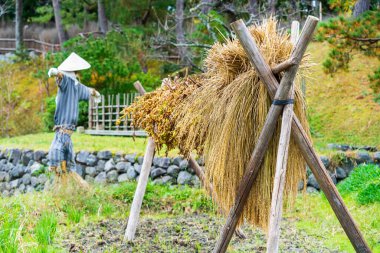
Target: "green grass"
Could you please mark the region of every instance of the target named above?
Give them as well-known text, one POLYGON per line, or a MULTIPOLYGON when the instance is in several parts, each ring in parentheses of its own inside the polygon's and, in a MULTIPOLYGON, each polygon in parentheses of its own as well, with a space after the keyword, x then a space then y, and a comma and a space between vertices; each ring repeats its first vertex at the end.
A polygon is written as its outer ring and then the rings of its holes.
POLYGON ((17 235, 19 230, 20 225, 18 221, 14 219, 13 219, 6 215, 3 218, 2 224, 0 226, 0 252, 3 253, 17 253, 19 248, 19 243, 17 239, 17 235))
MULTIPOLYGON (((54 195, 50 192, 38 192, 31 194, 24 194, 7 198, 0 198, 0 253, 17 253, 23 248, 23 252, 66 252, 60 247, 60 243, 65 234, 72 233, 74 228, 79 228, 90 222, 95 222, 109 218, 113 218, 125 220, 128 216, 130 207, 136 186, 135 181, 111 186, 93 186, 91 190, 85 192, 80 191, 62 195, 54 195)), ((154 185, 149 181, 143 205, 143 215, 158 217, 166 215, 200 212, 214 214, 214 206, 202 189, 186 187, 162 185, 154 185)))
POLYGON ((82 210, 75 208, 71 206, 67 206, 63 208, 64 211, 67 215, 68 220, 69 220, 75 223, 79 223, 82 218, 84 214, 84 212, 82 210))
MULTIPOLYGON (((297 228, 303 230, 308 234, 322 239, 327 247, 334 249, 338 249, 343 252, 354 253, 355 251, 332 210, 326 198, 323 194, 316 194, 303 197, 298 197, 295 210, 285 215, 289 218, 292 218, 296 220, 297 228)), ((374 253, 380 253, 380 237, 379 233, 380 229, 380 203, 376 203, 365 205, 358 204, 357 201, 348 195, 343 198, 345 203, 348 208, 350 213, 355 221, 358 225, 365 239, 374 253)))
POLYGON ((53 212, 46 212, 41 214, 41 216, 36 225, 34 230, 36 238, 37 241, 39 245, 41 245, 45 246, 53 244, 54 238, 56 233, 58 220, 56 214, 53 212))
MULTIPOLYGON (((65 252, 59 245, 68 233, 73 233, 90 222, 98 222, 109 218, 124 219, 128 217, 130 206, 137 183, 129 182, 113 186, 95 186, 88 193, 79 192, 62 196, 53 195, 49 192, 19 195, 8 198, 0 198, 0 238, 2 247, 6 246, 8 250, 0 250, 0 252, 18 252, 21 247, 26 252, 65 252)), ((284 212, 287 218, 295 221, 298 228, 317 238, 320 238, 329 248, 349 252, 354 252, 353 248, 335 216, 323 194, 298 196, 294 209, 284 212)), ((185 215, 189 213, 206 213, 211 216, 216 215, 216 208, 202 190, 188 187, 161 185, 154 185, 149 182, 142 208, 142 217, 154 217, 159 219, 172 215, 185 215)), ((380 203, 360 204, 352 192, 345 193, 341 186, 337 187, 342 191, 344 200, 350 212, 362 231, 373 252, 380 253, 380 237, 378 232, 380 228, 380 203)))
POLYGON ((315 146, 320 150, 326 149, 326 143, 334 143, 356 145, 371 145, 380 147, 380 123, 380 104, 374 101, 376 96, 371 89, 367 76, 373 72, 379 65, 379 60, 374 57, 370 57, 358 54, 353 59, 350 63, 350 69, 347 71, 342 71, 332 76, 323 72, 322 63, 327 56, 329 51, 329 46, 325 43, 311 43, 308 50, 311 55, 311 59, 316 65, 311 68, 310 79, 307 80, 306 94, 308 117, 315 146))
POLYGON ((367 204, 376 203, 380 203, 380 168, 376 165, 361 165, 353 170, 352 174, 345 180, 339 184, 338 188, 342 195, 351 195, 358 203, 363 205, 367 204))
MULTIPOLYGON (((85 150, 90 151, 94 151, 109 150, 114 153, 119 152, 127 154, 135 153, 139 155, 144 155, 146 144, 146 138, 119 137, 111 136, 94 136, 83 134, 74 133, 72 136, 75 151, 85 150)), ((33 134, 8 138, 0 138, 0 148, 21 148, 48 151, 54 137, 54 133, 39 133, 37 134, 33 134)), ((175 156, 178 152, 175 150, 169 152, 169 156, 175 156)), ((164 155, 163 149, 159 154, 164 155)))
MULTIPOLYGON (((358 225, 373 252, 380 252, 380 192, 380 186, 379 182, 380 178, 380 168, 375 165, 361 165, 353 170, 350 176, 338 184, 337 188, 342 196, 347 207, 352 216, 358 225)), ((297 217, 297 224, 298 228, 305 230, 308 234, 316 236, 321 236, 328 247, 334 248, 338 247, 340 251, 351 252, 355 252, 331 208, 324 194, 320 193, 298 198, 296 208, 292 213, 288 214, 291 217, 297 217)))

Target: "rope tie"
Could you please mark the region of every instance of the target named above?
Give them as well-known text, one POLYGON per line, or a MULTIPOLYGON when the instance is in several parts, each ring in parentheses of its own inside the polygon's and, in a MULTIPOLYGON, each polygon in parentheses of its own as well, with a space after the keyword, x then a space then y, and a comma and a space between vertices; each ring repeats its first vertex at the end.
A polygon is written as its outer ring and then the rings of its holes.
POLYGON ((281 100, 275 99, 274 99, 272 103, 274 105, 281 105, 294 104, 294 99, 281 100))

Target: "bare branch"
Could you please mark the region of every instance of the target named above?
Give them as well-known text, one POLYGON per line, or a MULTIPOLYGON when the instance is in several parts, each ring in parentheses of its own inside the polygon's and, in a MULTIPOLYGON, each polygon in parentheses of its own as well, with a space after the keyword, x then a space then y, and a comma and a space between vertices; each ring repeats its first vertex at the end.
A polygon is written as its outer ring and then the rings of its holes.
POLYGON ((361 38, 349 37, 349 39, 362 42, 375 43, 379 41, 380 41, 380 38, 361 38))
POLYGON ((12 6, 11 1, 6 0, 3 4, 0 5, 0 17, 8 13, 11 7, 12 6))

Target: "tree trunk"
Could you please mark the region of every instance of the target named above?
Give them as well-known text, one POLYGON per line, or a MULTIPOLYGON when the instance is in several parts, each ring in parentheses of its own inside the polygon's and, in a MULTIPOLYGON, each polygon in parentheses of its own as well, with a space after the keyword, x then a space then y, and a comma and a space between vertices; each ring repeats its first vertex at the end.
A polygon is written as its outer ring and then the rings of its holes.
POLYGON ((16 51, 19 51, 21 48, 22 50, 23 42, 23 24, 22 20, 23 6, 23 1, 21 0, 16 0, 15 3, 15 29, 16 47, 16 51))
POLYGON ((256 18, 258 17, 259 11, 259 5, 258 0, 249 0, 249 6, 248 10, 251 16, 255 17, 256 18))
POLYGON ((59 42, 62 47, 63 42, 67 40, 63 27, 62 22, 60 10, 60 5, 59 0, 52 0, 53 7, 54 11, 55 21, 56 27, 58 34, 59 42))
POLYGON ((104 34, 106 34, 108 30, 107 19, 105 9, 104 0, 98 0, 98 20, 100 31, 104 34))
MULTIPOLYGON (((175 16, 176 22, 176 36, 177 44, 182 45, 186 43, 185 39, 184 30, 184 8, 185 0, 177 0, 176 3, 176 12, 175 16)), ((187 52, 187 48, 183 46, 178 46, 178 51, 181 63, 187 65, 188 65, 187 52)))
POLYGON ((358 0, 355 4, 353 12, 353 16, 356 17, 357 17, 363 13, 364 12, 368 10, 369 10, 370 6, 370 0, 358 0))

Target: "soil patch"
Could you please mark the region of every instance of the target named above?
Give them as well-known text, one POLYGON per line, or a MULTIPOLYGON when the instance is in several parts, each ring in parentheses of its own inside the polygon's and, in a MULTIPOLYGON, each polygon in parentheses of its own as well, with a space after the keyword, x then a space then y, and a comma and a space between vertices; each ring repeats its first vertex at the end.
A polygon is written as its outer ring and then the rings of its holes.
MULTIPOLYGON (((94 253, 101 252, 171 252, 211 252, 218 237, 220 229, 223 225, 224 219, 212 215, 202 214, 188 214, 180 216, 172 216, 164 218, 143 218, 138 228, 135 241, 126 243, 123 242, 123 237, 126 224, 125 220, 111 219, 101 221, 97 223, 92 223, 80 229, 80 232, 73 231, 62 242, 64 247, 70 252, 90 252, 94 253)), ((303 231, 297 230, 290 220, 285 219, 282 223, 281 239, 280 246, 281 252, 316 252, 320 253, 335 252, 340 252, 336 250, 331 250, 323 246, 323 238, 317 238, 309 236, 303 231)), ((261 231, 250 226, 243 226, 242 229, 247 238, 244 239, 234 236, 230 244, 228 252, 265 252, 266 246, 265 234, 261 231)))

